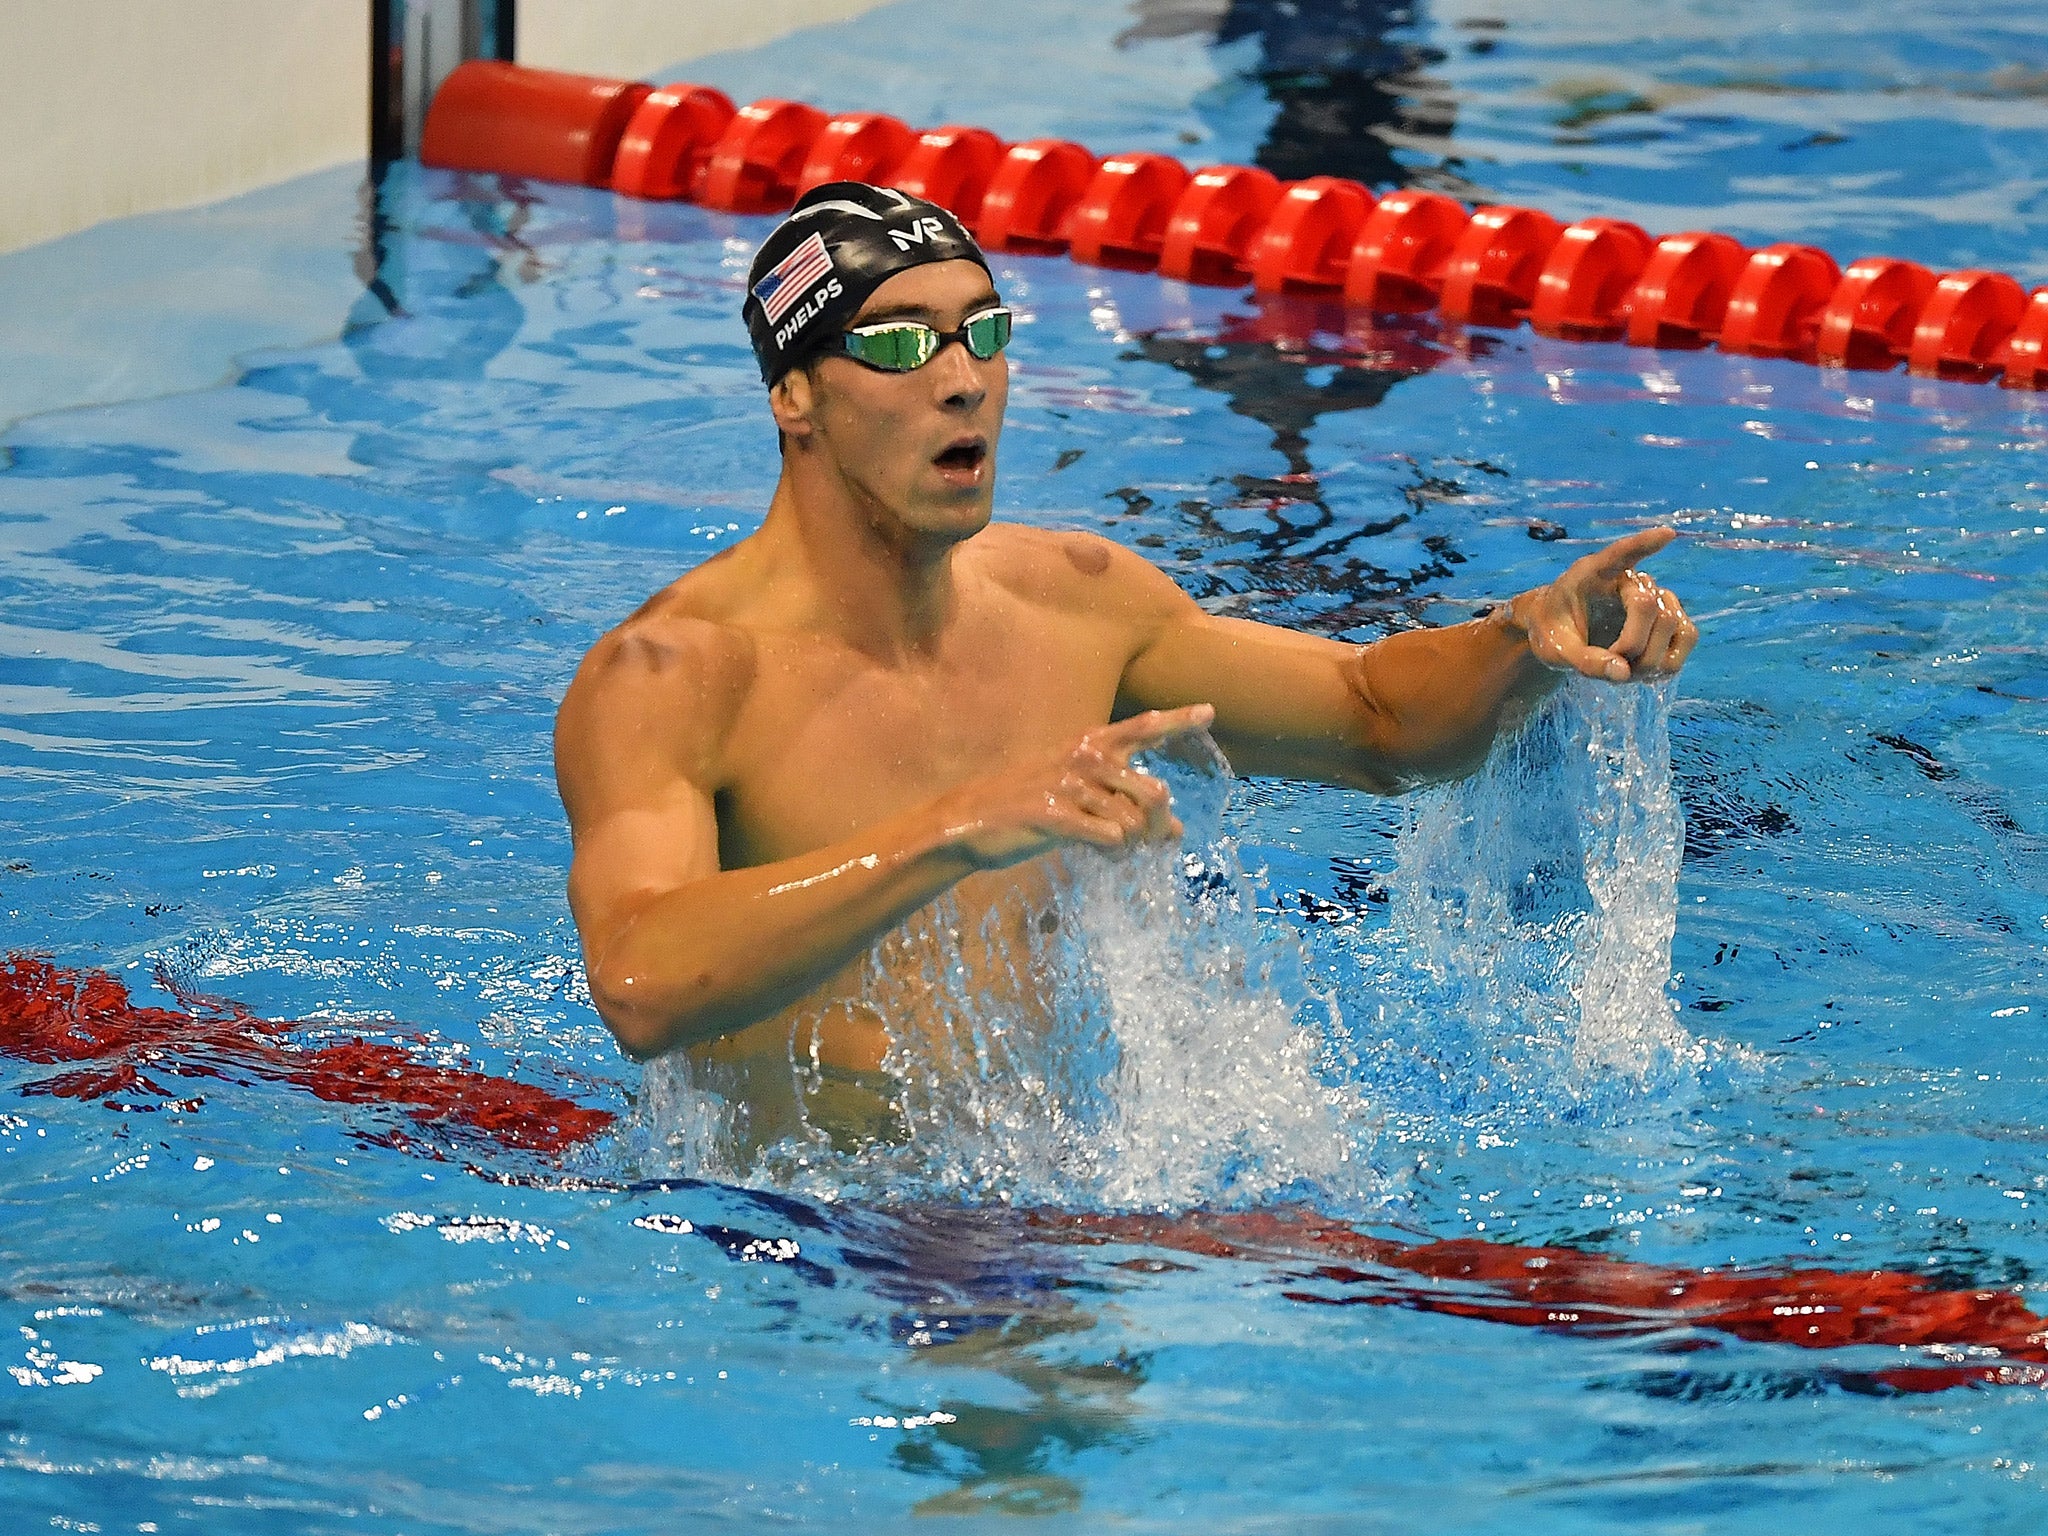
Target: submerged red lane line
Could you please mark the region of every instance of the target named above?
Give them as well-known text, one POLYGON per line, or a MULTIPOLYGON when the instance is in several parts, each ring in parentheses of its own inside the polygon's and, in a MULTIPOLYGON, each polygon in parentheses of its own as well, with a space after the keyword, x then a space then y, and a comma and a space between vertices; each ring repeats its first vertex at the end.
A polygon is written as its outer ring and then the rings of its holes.
POLYGON ((326 1102, 393 1107, 421 1126, 470 1130, 504 1147, 554 1154, 591 1139, 614 1124, 613 1114, 527 1084, 470 1069, 423 1063, 399 1046, 356 1039, 311 1046, 292 1038, 303 1025, 263 1019, 236 1002, 174 991, 185 1011, 134 1004, 123 982, 106 972, 62 967, 41 956, 13 953, 0 963, 0 1055, 28 1062, 66 1065, 70 1069, 23 1086, 22 1093, 101 1101, 120 1111, 142 1111, 197 1102, 179 1099, 159 1078, 274 1082, 291 1086, 326 1102))
POLYGON ((2048 1319, 2034 1313, 2010 1289, 1939 1290, 1924 1276, 1889 1270, 1693 1270, 1623 1260, 1572 1249, 1457 1239, 1419 1243, 1376 1237, 1303 1210, 1173 1216, 1066 1216, 1046 1219, 1052 1230, 1082 1241, 1143 1243, 1205 1256, 1312 1265, 1295 1279, 1348 1288, 1338 1294, 1290 1288, 1282 1294, 1304 1304, 1392 1306, 1554 1331, 1626 1334, 1693 1326, 1747 1340, 1823 1350, 1859 1345, 1998 1352, 1958 1364, 1911 1365, 1869 1373, 1875 1382, 1898 1391, 1936 1391, 1967 1384, 2048 1385, 2048 1319))
MULTIPOLYGON (((1392 1306, 1554 1331, 1644 1333, 1681 1326, 1811 1350, 1860 1345, 1995 1352, 1996 1357, 1875 1372, 1872 1379, 1900 1391, 1931 1391, 1964 1384, 2048 1384, 2048 1322, 2008 1290, 1944 1290, 1917 1274, 1882 1270, 1709 1271, 1645 1264, 1570 1249, 1458 1239, 1420 1243, 1374 1236, 1310 1212, 1298 1210, 1165 1216, 1044 1212, 1033 1223, 1057 1241, 1141 1244, 1210 1257, 1308 1265, 1293 1279, 1333 1289, 1287 1289, 1282 1295, 1303 1304, 1392 1306)), ((120 979, 101 971, 62 967, 41 956, 15 953, 0 962, 0 1056, 67 1069, 21 1086, 21 1093, 100 1101, 121 1112, 190 1106, 157 1078, 281 1083, 327 1102, 393 1108, 422 1126, 471 1131, 507 1148, 556 1153, 590 1140, 615 1124, 611 1112, 482 1071, 423 1063, 399 1046, 357 1039, 315 1046, 291 1038, 300 1025, 264 1019, 234 1001, 174 990, 182 1009, 137 1005, 120 979)))

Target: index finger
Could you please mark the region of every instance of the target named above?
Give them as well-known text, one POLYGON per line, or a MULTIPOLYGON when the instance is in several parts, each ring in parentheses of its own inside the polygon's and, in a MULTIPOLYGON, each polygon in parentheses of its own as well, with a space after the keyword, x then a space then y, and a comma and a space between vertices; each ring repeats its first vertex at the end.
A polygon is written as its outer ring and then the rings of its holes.
POLYGON ((1604 548, 1575 562, 1602 576, 1617 576, 1641 560, 1646 559, 1668 546, 1677 536, 1676 530, 1669 527, 1655 527, 1641 530, 1617 540, 1604 548))
POLYGON ((1214 707, 1203 703, 1166 710, 1146 711, 1110 725, 1095 734, 1098 743, 1125 754, 1141 751, 1179 732, 1206 728, 1214 721, 1214 707))

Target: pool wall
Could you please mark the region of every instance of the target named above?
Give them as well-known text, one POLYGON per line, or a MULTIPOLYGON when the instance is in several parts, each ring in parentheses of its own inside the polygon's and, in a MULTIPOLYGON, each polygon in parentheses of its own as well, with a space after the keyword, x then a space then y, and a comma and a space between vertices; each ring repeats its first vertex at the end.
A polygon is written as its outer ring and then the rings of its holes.
MULTIPOLYGON (((36 245, 114 218, 193 206, 364 157, 369 113, 370 0, 184 0, 174 7, 137 0, 81 0, 68 4, 0 6, 0 142, 8 146, 9 175, 0 182, 0 253, 36 245)), ((853 16, 872 7, 874 0, 763 0, 747 6, 638 0, 523 0, 518 8, 519 60, 557 69, 638 73, 719 50, 756 46, 806 26, 853 16)))
MULTIPOLYGON (((7 143, 9 175, 0 179, 0 332, 10 364, 0 371, 0 429, 27 415, 209 387, 229 377, 243 353, 334 337, 363 288, 356 264, 369 119, 369 0, 195 0, 173 8, 130 0, 88 0, 73 6, 0 5, 0 143, 7 143)), ((746 7, 625 0, 526 0, 518 9, 520 59, 557 68, 651 72, 719 50, 744 48, 871 9, 873 0, 772 0, 746 7)))

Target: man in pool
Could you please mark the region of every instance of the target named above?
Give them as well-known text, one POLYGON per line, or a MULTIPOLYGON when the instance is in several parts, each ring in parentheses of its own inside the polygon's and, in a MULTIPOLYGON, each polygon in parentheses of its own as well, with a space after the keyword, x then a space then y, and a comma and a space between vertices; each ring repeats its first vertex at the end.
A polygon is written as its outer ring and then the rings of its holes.
POLYGON ((1029 905, 1035 857, 1073 844, 1109 850, 1180 835, 1163 785, 1131 759, 1177 733, 1208 729, 1237 769, 1389 793, 1466 774, 1569 670, 1619 683, 1675 673, 1697 638, 1678 600, 1635 567, 1674 537, 1666 528, 1633 533, 1475 621, 1353 645, 1205 612, 1157 568, 1108 539, 991 522, 1011 323, 981 253, 959 221, 934 205, 857 183, 835 183, 810 192, 755 256, 743 308, 782 445, 781 475, 761 529, 663 589, 592 649, 567 693, 556 725, 557 776, 575 842, 568 892, 597 1009, 625 1052, 642 1059, 685 1050, 741 1097, 786 1096, 792 1054, 854 1082, 880 1071, 892 1023, 851 1004, 858 962, 878 937, 948 890, 967 914, 1029 905))

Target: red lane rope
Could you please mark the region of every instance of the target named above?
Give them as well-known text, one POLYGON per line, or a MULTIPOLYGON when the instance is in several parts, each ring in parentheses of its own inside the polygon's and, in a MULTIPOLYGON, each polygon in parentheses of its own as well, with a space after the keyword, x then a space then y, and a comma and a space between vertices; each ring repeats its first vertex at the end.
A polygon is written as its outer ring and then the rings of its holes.
POLYGON ((1302 1210, 1153 1216, 1064 1216, 1043 1218, 1049 1229, 1077 1241, 1144 1243, 1208 1257, 1307 1262, 1313 1267, 1295 1279, 1350 1288, 1341 1294, 1293 1289, 1281 1294, 1305 1304, 1391 1306, 1561 1332, 1642 1333, 1692 1326, 1750 1341, 1819 1349, 1869 1345, 1944 1351, 1995 1351, 1997 1356, 1950 1364, 1908 1365, 1869 1373, 1880 1385, 1903 1392, 1939 1391, 1962 1385, 2048 1385, 2048 1319, 2034 1313, 2010 1290, 1943 1290, 1921 1275, 1885 1270, 1709 1271, 1643 1264, 1570 1249, 1462 1239, 1417 1243, 1375 1237, 1302 1210))
POLYGON ((21 1093, 103 1102, 119 1112, 198 1107, 200 1098, 178 1099, 161 1078, 281 1083, 331 1103, 391 1107, 421 1126, 469 1131, 505 1147, 555 1154, 597 1136, 613 1125, 614 1115, 527 1084, 473 1070, 424 1064, 398 1046, 359 1039, 309 1046, 290 1038, 306 1025, 260 1019, 239 1003, 185 993, 176 995, 187 1011, 134 1004, 124 983, 106 972, 59 967, 42 956, 14 953, 0 963, 0 1056, 70 1069, 22 1086, 21 1093))
MULTIPOLYGON (((1040 1213, 1033 1224, 1066 1242, 1143 1244, 1210 1257, 1309 1264, 1295 1280, 1342 1288, 1336 1293, 1289 1288, 1282 1295, 1304 1304, 1392 1306, 1554 1331, 1630 1334, 1690 1325, 1747 1340, 1818 1349, 1863 1345, 1995 1352, 1995 1357, 1941 1365, 1910 1365, 1874 1373, 1875 1380, 1899 1391, 1934 1391, 1965 1384, 2048 1384, 2048 1323, 2008 1290, 1942 1290, 1920 1275, 1880 1270, 1699 1271, 1629 1262, 1575 1250, 1462 1239, 1418 1243, 1375 1237, 1302 1210, 1167 1216, 1040 1213)), ((198 1108, 201 1098, 178 1099, 159 1078, 281 1083, 327 1102, 395 1108, 423 1127, 465 1129, 506 1147, 553 1153, 589 1140, 614 1125, 613 1114, 507 1078, 420 1062, 400 1047, 357 1040, 308 1047, 290 1038, 302 1026, 262 1019, 234 1001, 176 991, 182 1010, 135 1004, 122 981, 105 972, 62 967, 41 956, 15 953, 0 962, 0 1056, 68 1069, 21 1086, 20 1093, 102 1102, 120 1112, 198 1108)))
POLYGON ((984 129, 952 124, 920 132, 886 113, 829 114, 803 103, 768 98, 740 108, 708 85, 651 86, 476 60, 457 66, 438 91, 424 126, 420 159, 431 166, 588 184, 638 198, 691 200, 724 212, 769 213, 787 208, 807 187, 847 178, 898 187, 946 206, 992 251, 1067 255, 1087 265, 1157 271, 1176 280, 1332 297, 1362 311, 1439 311, 1452 323, 1508 328, 1527 322, 1544 336, 1787 358, 1843 369, 1890 369, 1903 361, 1912 374, 2048 389, 2048 286, 2029 293, 2010 275, 1971 268, 1938 276, 1918 263, 1872 256, 1842 269, 1826 251, 1789 241, 1751 251, 1727 235, 1692 230, 1655 237, 1629 221, 1593 217, 1567 224, 1536 208, 1464 205, 1441 194, 1404 190, 1378 197, 1358 182, 1323 176, 1285 184, 1259 168, 1215 164, 1192 171, 1168 155, 1140 153, 1099 157, 1082 145, 1048 138, 1008 145, 984 129))

